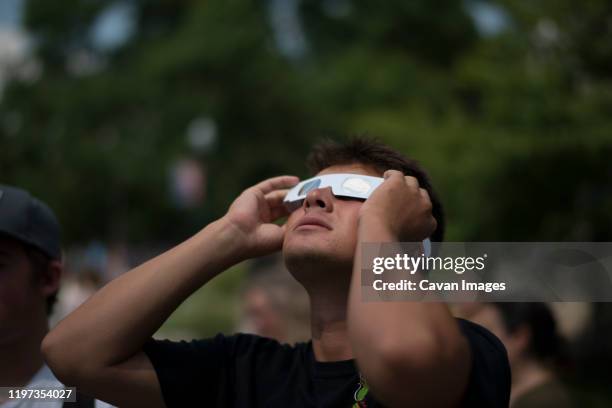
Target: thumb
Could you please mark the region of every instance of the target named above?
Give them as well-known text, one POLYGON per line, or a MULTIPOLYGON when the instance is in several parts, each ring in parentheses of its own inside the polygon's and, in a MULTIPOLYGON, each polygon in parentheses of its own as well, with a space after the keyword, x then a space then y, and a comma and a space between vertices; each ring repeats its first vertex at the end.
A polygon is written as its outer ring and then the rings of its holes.
POLYGON ((273 224, 264 224, 259 226, 258 240, 261 246, 264 253, 272 252, 281 249, 285 231, 284 226, 280 226, 273 224))

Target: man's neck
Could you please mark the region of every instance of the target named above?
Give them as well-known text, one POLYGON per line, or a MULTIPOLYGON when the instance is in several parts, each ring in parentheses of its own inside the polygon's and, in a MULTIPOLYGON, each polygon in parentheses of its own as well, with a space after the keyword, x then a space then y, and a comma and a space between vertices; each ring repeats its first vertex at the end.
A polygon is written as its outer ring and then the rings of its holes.
POLYGON ((311 319, 312 341, 313 349, 316 361, 325 362, 348 360, 353 358, 352 348, 349 339, 347 325, 347 296, 339 296, 335 293, 333 294, 318 294, 315 296, 311 296, 311 319))
POLYGON ((35 374, 40 370, 44 363, 40 348, 42 340, 48 331, 48 327, 46 321, 42 324, 38 325, 35 329, 5 343, 0 345, 0 360, 2 363, 0 366, 0 385, 5 386, 12 386, 19 387, 27 385, 35 374))

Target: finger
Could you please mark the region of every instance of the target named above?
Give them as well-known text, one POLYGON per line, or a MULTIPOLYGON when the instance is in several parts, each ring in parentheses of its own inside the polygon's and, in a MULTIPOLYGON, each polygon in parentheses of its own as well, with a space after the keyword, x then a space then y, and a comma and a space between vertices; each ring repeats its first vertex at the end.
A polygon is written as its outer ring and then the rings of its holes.
POLYGON ((275 190, 280 189, 288 188, 294 186, 299 182, 299 178, 295 176, 286 175, 284 176, 280 176, 267 179, 251 187, 260 191, 265 194, 275 190))
POLYGON ((267 202, 270 206, 276 206, 282 204, 285 197, 289 190, 290 189, 283 189, 281 190, 276 190, 266 194, 265 198, 267 202))
POLYGON ((427 190, 421 188, 419 190, 421 197, 421 202, 427 212, 430 213, 433 211, 433 204, 430 198, 430 196, 427 190))
POLYGON ((431 199, 429 194, 427 190, 423 188, 419 188, 419 192, 423 200, 428 202, 431 203, 431 199))
POLYGON ((282 206, 280 206, 270 210, 270 222, 274 222, 279 219, 290 215, 290 211, 288 211, 286 207, 282 206))
POLYGON ((258 240, 260 245, 263 252, 261 255, 282 249, 283 237, 284 232, 280 226, 273 224, 264 224, 260 226, 258 233, 258 240))
POLYGON ((403 180, 404 175, 401 171, 389 169, 383 174, 383 177, 388 186, 394 185, 398 188, 400 184, 404 184, 404 178, 403 180))
POLYGON ((283 200, 287 193, 288 189, 282 189, 284 190, 279 190, 266 194, 265 198, 270 210, 270 217, 272 221, 285 216, 289 215, 289 211, 284 204, 283 200))
POLYGON ((434 235, 432 234, 436 231, 438 223, 435 217, 431 216, 430 219, 430 231, 428 235, 429 236, 434 235))
POLYGON ((419 188, 419 183, 417 178, 413 176, 405 176, 404 178, 407 185, 414 188, 419 188))
POLYGON ((384 172, 383 177, 385 179, 402 177, 404 176, 402 172, 401 171, 389 169, 384 172))

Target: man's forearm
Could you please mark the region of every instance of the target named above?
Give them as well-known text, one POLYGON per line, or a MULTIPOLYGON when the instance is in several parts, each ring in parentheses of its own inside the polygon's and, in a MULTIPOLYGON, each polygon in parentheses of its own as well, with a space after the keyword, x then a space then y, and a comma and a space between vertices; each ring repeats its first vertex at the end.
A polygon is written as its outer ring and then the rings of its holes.
MULTIPOLYGON (((428 395, 428 384, 442 386, 449 392, 439 395, 442 405, 452 402, 444 399, 453 393, 460 393, 465 384, 469 370, 469 352, 466 341, 461 334, 457 324, 444 303, 394 301, 362 302, 361 271, 361 242, 392 242, 398 240, 376 225, 369 226, 361 225, 356 251, 349 299, 348 316, 349 335, 357 362, 365 377, 384 402, 392 406, 396 405, 413 404, 418 407, 428 395), (411 385, 416 388, 410 390, 411 385)), ((436 406, 435 402, 430 400, 430 406, 436 406)))
POLYGON ((86 364, 92 368, 117 364, 134 355, 177 307, 192 293, 223 270, 240 260, 236 233, 231 225, 220 220, 209 225, 187 241, 130 271, 109 283, 52 330, 43 341, 43 351, 52 368, 60 370, 67 367, 86 364))

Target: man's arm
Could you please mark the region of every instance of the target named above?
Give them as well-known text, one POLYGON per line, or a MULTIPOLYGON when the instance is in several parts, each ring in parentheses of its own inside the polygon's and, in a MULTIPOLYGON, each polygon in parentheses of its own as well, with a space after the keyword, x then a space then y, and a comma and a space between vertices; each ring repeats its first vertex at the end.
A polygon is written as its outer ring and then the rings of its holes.
POLYGON ((429 236, 435 229, 436 223, 431 214, 431 204, 427 192, 419 187, 415 177, 405 177, 399 171, 387 171, 385 175, 386 180, 361 207, 358 242, 354 262, 349 300, 348 319, 349 334, 358 366, 377 399, 391 407, 449 407, 458 406, 467 384, 470 370, 470 352, 466 339, 462 336, 457 323, 445 304, 398 301, 378 302, 363 302, 361 291, 361 242, 391 242, 404 241, 417 242, 429 236))
POLYGON ((245 259, 278 250, 282 246, 283 228, 270 222, 286 214, 281 202, 287 187, 294 185, 298 179, 292 176, 282 176, 267 180, 244 191, 234 202, 225 216, 209 225, 187 241, 134 269, 109 283, 63 321, 46 336, 42 344, 43 353, 49 365, 61 381, 75 386, 90 394, 119 406, 141 406, 164 407, 159 384, 153 366, 142 350, 143 346, 175 309, 192 293, 226 268, 245 259))

